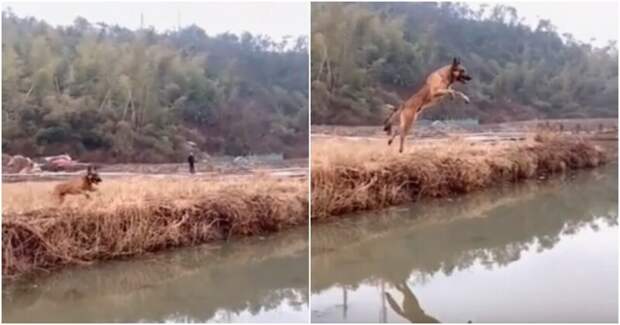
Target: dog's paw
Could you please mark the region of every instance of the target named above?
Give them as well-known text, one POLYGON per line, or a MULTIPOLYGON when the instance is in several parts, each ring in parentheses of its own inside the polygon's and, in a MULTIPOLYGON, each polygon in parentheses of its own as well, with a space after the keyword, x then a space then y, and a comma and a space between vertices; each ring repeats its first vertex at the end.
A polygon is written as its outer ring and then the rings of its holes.
POLYGON ((392 111, 393 111, 397 108, 393 105, 389 104, 384 104, 383 107, 385 110, 392 111))

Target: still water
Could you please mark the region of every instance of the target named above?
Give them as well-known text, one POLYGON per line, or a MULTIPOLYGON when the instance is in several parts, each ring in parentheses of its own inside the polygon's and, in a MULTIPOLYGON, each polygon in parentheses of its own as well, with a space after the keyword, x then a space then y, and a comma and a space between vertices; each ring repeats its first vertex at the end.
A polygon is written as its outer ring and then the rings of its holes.
POLYGON ((313 322, 610 322, 618 322, 618 231, 617 227, 618 165, 612 165, 545 182, 533 182, 486 191, 449 200, 433 200, 413 205, 360 215, 333 223, 312 226, 312 252, 311 317, 313 322))
POLYGON ((68 268, 50 275, 10 282, 5 280, 2 295, 2 316, 4 322, 250 322, 308 322, 308 229, 300 229, 262 238, 242 239, 219 245, 210 245, 172 251, 138 259, 101 263, 92 266, 68 268))

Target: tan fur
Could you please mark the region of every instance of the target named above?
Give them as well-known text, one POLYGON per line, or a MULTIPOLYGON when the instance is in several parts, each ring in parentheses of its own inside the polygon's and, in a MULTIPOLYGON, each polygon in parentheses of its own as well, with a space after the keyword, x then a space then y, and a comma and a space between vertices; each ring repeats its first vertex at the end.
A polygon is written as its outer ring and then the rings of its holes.
POLYGON ((443 67, 435 71, 428 76, 423 86, 403 104, 392 112, 385 121, 384 129, 390 136, 388 143, 390 146, 396 136, 400 134, 400 141, 399 152, 403 152, 404 146, 404 141, 407 133, 424 109, 434 106, 448 96, 452 98, 457 95, 464 99, 466 103, 469 103, 469 99, 466 95, 459 91, 452 89, 452 85, 458 81, 464 83, 472 78, 467 75, 465 70, 455 58, 452 64, 443 67), (398 132, 392 133, 392 125, 398 125, 398 132))
POLYGON ((83 194, 87 199, 91 197, 87 193, 96 191, 95 183, 96 184, 102 181, 94 168, 88 167, 86 175, 81 176, 81 177, 61 183, 55 186, 53 194, 56 198, 60 204, 62 204, 66 195, 76 195, 83 194))

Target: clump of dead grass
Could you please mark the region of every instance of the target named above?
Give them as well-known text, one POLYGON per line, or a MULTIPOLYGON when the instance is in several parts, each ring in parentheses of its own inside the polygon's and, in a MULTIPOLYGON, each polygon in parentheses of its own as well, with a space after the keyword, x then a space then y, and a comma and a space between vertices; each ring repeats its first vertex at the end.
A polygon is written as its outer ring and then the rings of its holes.
POLYGON ((136 255, 177 246, 187 246, 235 236, 246 236, 269 233, 308 223, 307 186, 306 180, 260 178, 231 181, 211 181, 147 180, 138 178, 123 180, 104 180, 98 193, 90 200, 79 197, 72 197, 60 208, 50 194, 55 182, 3 184, 3 219, 2 224, 3 238, 3 276, 14 276, 41 269, 46 270, 69 264, 81 264, 96 261, 136 255))
POLYGON ((580 138, 563 136, 549 133, 533 135, 524 141, 474 142, 459 138, 425 141, 417 141, 410 145, 404 154, 398 154, 396 148, 387 146, 384 141, 374 141, 367 139, 352 141, 335 138, 324 140, 313 140, 311 181, 312 219, 317 220, 356 211, 376 209, 416 200, 421 197, 441 197, 465 193, 489 187, 500 182, 512 182, 564 172, 570 169, 591 168, 603 164, 606 158, 602 149, 580 138))

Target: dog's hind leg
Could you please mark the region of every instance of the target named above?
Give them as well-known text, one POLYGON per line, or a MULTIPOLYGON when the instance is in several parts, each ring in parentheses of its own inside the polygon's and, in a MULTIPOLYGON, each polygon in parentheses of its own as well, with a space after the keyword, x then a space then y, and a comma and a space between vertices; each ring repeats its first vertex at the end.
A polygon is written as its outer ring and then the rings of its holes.
POLYGON ((397 126, 396 130, 392 130, 392 132, 388 141, 388 145, 391 145, 393 141, 400 132, 400 128, 398 127, 397 126))
POLYGON ((404 149, 404 143, 406 135, 406 133, 401 131, 400 136, 399 153, 402 153, 404 149))
POLYGON ((398 131, 394 130, 395 119, 399 118, 400 114, 397 109, 395 109, 392 105, 392 112, 384 122, 384 130, 390 138, 388 141, 388 146, 391 145, 391 144, 398 133, 398 131))
POLYGON ((399 153, 402 153, 404 150, 404 144, 406 136, 408 132, 412 125, 417 119, 418 114, 416 113, 411 113, 414 115, 410 116, 401 116, 401 121, 399 129, 400 136, 400 140, 399 153))
POLYGON ((402 153, 404 149, 404 142, 408 131, 411 125, 411 121, 407 119, 406 119, 401 120, 400 130, 399 128, 400 138, 399 153, 402 153))

